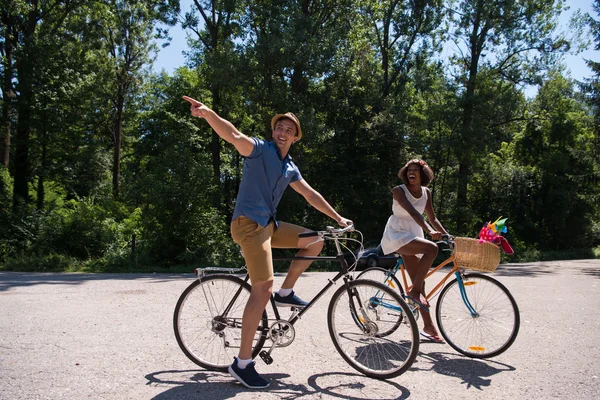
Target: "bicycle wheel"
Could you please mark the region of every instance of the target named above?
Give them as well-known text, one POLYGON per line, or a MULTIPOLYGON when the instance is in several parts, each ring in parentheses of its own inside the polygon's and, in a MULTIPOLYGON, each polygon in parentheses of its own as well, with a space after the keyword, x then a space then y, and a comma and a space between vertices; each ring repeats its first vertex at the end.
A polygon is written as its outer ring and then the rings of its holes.
POLYGON ((413 363, 418 353, 419 343, 417 324, 408 306, 397 292, 379 282, 361 279, 352 281, 338 289, 333 295, 329 305, 327 317, 330 336, 338 352, 352 367, 369 377, 384 379, 395 377, 405 372, 413 363))
POLYGON ((359 274, 356 279, 368 279, 383 283, 393 289, 398 290, 401 296, 405 295, 404 294, 404 290, 398 279, 394 274, 390 274, 390 271, 381 267, 372 267, 366 269, 359 274))
MULTIPOLYGON (((403 299, 404 291, 398 280, 394 274, 390 275, 388 270, 380 267, 374 267, 372 268, 367 268, 357 276, 357 279, 366 279, 371 280, 382 283, 386 285, 395 290, 399 291, 403 299)), ((395 325, 391 326, 387 330, 379 332, 380 337, 386 336, 392 333, 401 324, 402 320, 400 317, 395 325)), ((418 312, 412 312, 415 317, 416 321, 418 318, 418 312)))
MULTIPOLYGON (((241 337, 242 314, 250 294, 251 287, 248 283, 234 276, 222 275, 211 275, 196 280, 184 290, 178 301, 174 311, 173 324, 175 335, 180 348, 191 361, 204 368, 211 370, 226 372, 228 367, 233 361, 233 357, 238 355, 241 337)), ((267 313, 264 311, 254 338, 252 355, 253 359, 263 346, 268 329, 267 313)))
POLYGON ((474 358, 488 358, 496 356, 507 350, 512 344, 516 338, 520 327, 520 316, 517 304, 507 288, 496 280, 488 276, 476 273, 470 273, 462 276, 466 297, 473 308, 473 314, 468 308, 461 295, 459 282, 455 279, 447 284, 440 293, 436 309, 436 318, 438 326, 442 335, 450 346, 463 355, 474 358))

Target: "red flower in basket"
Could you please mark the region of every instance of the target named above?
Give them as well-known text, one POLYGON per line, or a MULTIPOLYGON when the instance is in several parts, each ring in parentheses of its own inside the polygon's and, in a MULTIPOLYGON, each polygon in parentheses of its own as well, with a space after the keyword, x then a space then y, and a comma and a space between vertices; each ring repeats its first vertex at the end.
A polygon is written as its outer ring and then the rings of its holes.
POLYGON ((479 243, 486 242, 492 242, 498 235, 493 232, 490 228, 489 229, 487 224, 480 230, 479 235, 479 243))

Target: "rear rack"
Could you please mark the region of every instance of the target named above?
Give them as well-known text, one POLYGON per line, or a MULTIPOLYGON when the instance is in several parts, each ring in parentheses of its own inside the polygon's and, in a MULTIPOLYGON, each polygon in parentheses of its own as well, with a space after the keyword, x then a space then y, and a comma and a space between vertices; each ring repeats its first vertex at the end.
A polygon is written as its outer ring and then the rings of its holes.
POLYGON ((201 278, 208 274, 208 273, 212 273, 219 274, 219 273, 224 274, 245 273, 246 269, 246 266, 239 268, 231 268, 215 267, 211 267, 195 268, 194 272, 197 278, 201 278))

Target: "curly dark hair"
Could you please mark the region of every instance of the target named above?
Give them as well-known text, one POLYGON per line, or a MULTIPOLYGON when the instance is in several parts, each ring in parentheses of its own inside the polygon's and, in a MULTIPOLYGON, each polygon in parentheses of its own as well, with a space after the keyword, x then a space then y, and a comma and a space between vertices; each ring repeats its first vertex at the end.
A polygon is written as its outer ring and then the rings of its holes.
POLYGON ((410 165, 415 164, 420 167, 421 183, 422 186, 428 186, 430 182, 434 180, 434 173, 433 171, 424 160, 420 159, 414 159, 409 161, 399 170, 398 177, 406 184, 408 183, 407 170, 410 165))

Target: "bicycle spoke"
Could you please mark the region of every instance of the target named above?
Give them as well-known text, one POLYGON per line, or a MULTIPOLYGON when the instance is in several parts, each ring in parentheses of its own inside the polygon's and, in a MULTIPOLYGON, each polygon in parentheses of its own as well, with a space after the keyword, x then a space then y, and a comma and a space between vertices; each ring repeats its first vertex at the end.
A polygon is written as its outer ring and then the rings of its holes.
MULTIPOLYGON (((210 276, 196 282, 182 294, 175 311, 174 320, 175 333, 179 344, 186 355, 197 364, 209 369, 220 370, 225 370, 239 351, 241 336, 241 322, 244 309, 250 293, 249 285, 237 278, 229 276, 210 276)), ((256 355, 264 342, 262 332, 266 327, 267 322, 265 313, 255 335, 252 354, 256 355)))
POLYGON ((501 353, 509 347, 516 338, 520 324, 517 306, 507 289, 491 277, 479 274, 469 274, 465 276, 464 285, 465 295, 476 314, 472 316, 462 299, 460 292, 460 284, 456 281, 452 281, 442 290, 436 310, 436 316, 441 333, 449 344, 458 351, 468 356, 482 358, 492 357, 501 353))
POLYGON ((352 296, 348 295, 346 288, 342 288, 332 297, 328 317, 330 333, 336 347, 340 353, 353 367, 369 376, 381 378, 396 376, 402 373, 410 367, 418 350, 418 333, 412 315, 407 318, 408 306, 402 305, 403 301, 396 293, 381 284, 369 281, 356 280, 352 284, 352 296), (385 302, 378 301, 385 295, 385 302))

